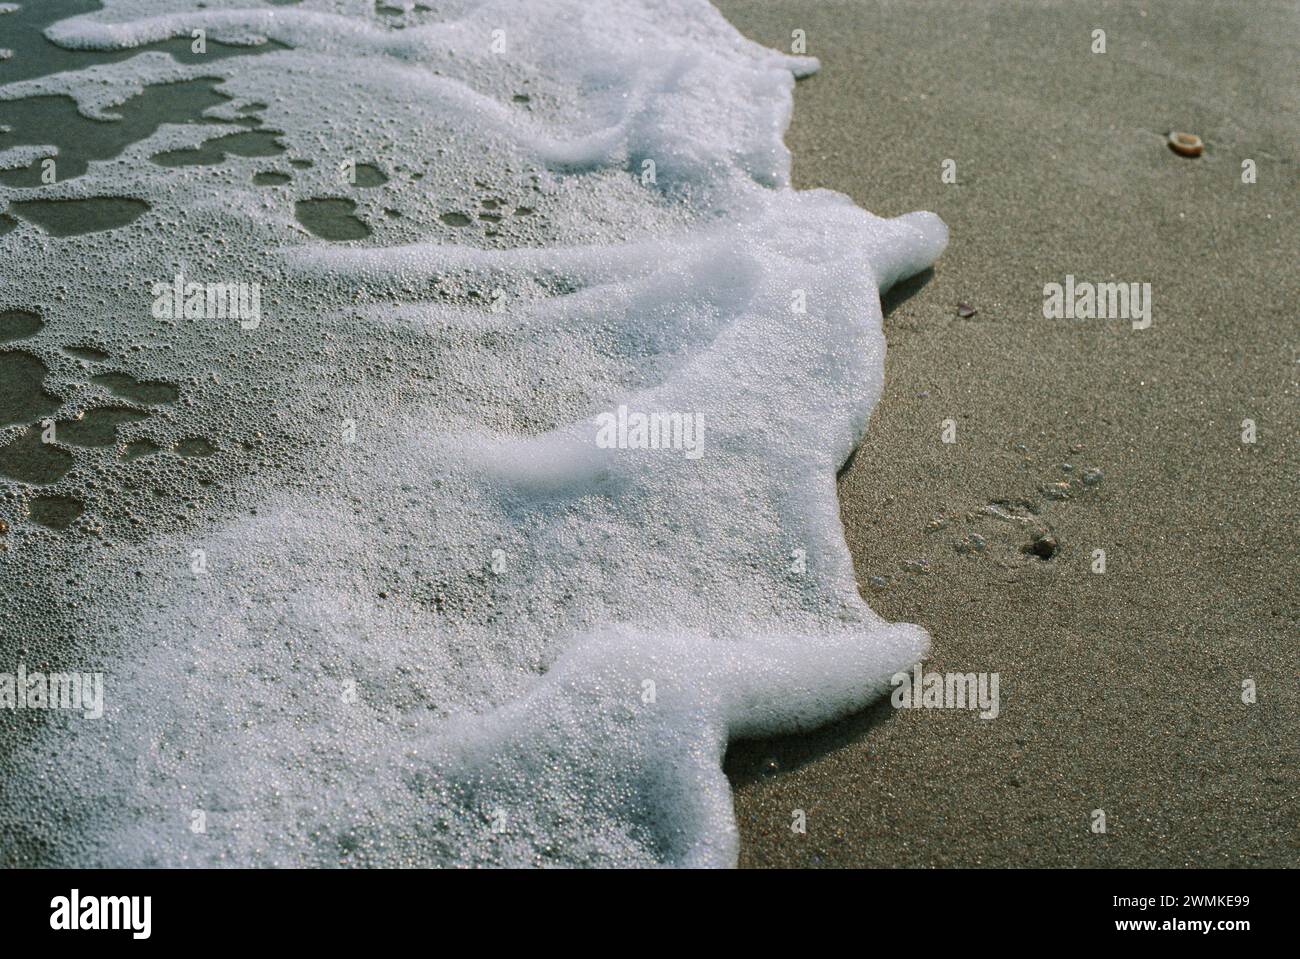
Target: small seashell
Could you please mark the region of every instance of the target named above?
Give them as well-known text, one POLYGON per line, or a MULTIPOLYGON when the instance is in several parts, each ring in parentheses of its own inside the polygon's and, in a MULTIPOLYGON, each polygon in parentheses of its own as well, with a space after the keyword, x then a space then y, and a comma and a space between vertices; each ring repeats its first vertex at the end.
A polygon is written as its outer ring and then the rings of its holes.
POLYGON ((957 314, 959 317, 964 319, 972 317, 977 314, 978 310, 968 304, 964 303, 957 303, 957 314))
POLYGON ((1042 493, 1049 498, 1056 500, 1066 500, 1071 498, 1071 487, 1069 483, 1065 482, 1057 482, 1046 485, 1041 488, 1042 493))
POLYGON ((1056 553, 1059 547, 1058 541, 1048 530, 1040 528, 1033 531, 1031 542, 1021 548, 1022 553, 1035 556, 1042 560, 1050 560, 1056 553))
POLYGON ((1197 157, 1202 154, 1204 145, 1201 139, 1194 134, 1175 131, 1169 134, 1168 141, 1171 149, 1180 155, 1188 157, 1197 157))

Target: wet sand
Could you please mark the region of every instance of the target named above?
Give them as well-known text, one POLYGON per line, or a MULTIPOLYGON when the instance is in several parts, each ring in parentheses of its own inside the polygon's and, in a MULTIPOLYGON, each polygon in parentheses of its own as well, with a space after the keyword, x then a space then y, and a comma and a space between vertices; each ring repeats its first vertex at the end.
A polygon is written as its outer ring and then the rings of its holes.
POLYGON ((988 722, 967 711, 876 708, 810 735, 733 746, 728 755, 746 866, 1293 866, 1300 862, 1300 607, 1297 603, 1300 347, 1296 222, 1300 25, 1289 2, 1226 5, 1179 0, 1107 6, 1019 3, 716 0, 722 12, 751 39, 788 50, 798 28, 823 71, 798 85, 790 135, 796 186, 838 189, 878 215, 933 209, 950 225, 951 245, 935 270, 887 298, 887 385, 862 447, 840 482, 843 521, 864 596, 882 617, 923 624, 934 637, 927 670, 1000 673, 1001 716, 988 722), (1080 281, 1151 283, 1152 325, 1141 331, 1124 319, 1045 319, 1042 288, 1071 274, 1080 281), (1204 156, 1185 160, 1166 146, 1170 129, 1194 131, 1207 144, 1204 156), (1024 552, 1038 529, 1058 543, 1050 559, 1024 552), (956 160, 957 184, 941 182, 944 159, 956 160), (806 811, 807 834, 791 831, 794 809, 806 811), (1106 53, 1092 53, 1094 28, 1106 30, 1106 53), (1243 160, 1254 160, 1258 181, 1242 183, 1243 160), (945 419, 956 423, 956 443, 940 442, 945 419), (1254 680, 1257 702, 1243 704, 1243 680, 1254 680), (1094 549, 1105 549, 1105 573, 1093 573, 1094 549), (1092 832, 1096 809, 1105 810, 1106 833, 1092 832), (1243 442, 1243 420, 1255 422, 1255 443, 1243 442))

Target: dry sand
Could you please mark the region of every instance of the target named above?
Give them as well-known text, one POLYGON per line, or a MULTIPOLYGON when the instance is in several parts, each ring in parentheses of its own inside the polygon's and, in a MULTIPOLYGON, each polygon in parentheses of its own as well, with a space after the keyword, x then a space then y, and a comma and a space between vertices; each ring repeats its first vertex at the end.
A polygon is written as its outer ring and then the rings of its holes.
POLYGON ((878 215, 933 209, 949 224, 952 244, 932 275, 889 298, 887 385, 860 452, 841 478, 842 516, 864 596, 883 617, 923 624, 934 637, 928 669, 1000 673, 1002 716, 989 722, 963 711, 876 709, 807 736, 733 745, 728 757, 747 866, 1293 866, 1300 862, 1300 614, 1297 602, 1297 401, 1300 396, 1296 198, 1300 149, 1300 16, 1290 1, 1243 5, 1181 1, 1125 4, 715 0, 740 31, 766 45, 787 49, 799 28, 823 71, 798 85, 790 135, 796 186, 835 188, 878 215), (1154 323, 1143 331, 1122 320, 1044 319, 1043 284, 1079 280, 1151 283, 1154 323), (1021 553, 1030 530, 983 512, 998 500, 1012 513, 1033 508, 1061 545, 1050 561, 1021 553), (1204 157, 1181 159, 1164 142, 1169 129, 1192 130, 1208 144, 1204 157), (986 539, 984 551, 960 554, 955 546, 971 532, 986 539), (1070 499, 1051 500, 1042 487, 1071 481, 1070 499), (941 421, 957 421, 957 443, 940 443, 941 421), (792 809, 807 811, 807 835, 791 831, 792 809), (957 185, 940 182, 946 158, 957 161, 957 185), (1106 811, 1106 834, 1089 831, 1094 809, 1106 811), (1106 53, 1091 52, 1093 28, 1106 30, 1106 53), (1241 162, 1256 162, 1258 182, 1242 184, 1241 162), (1257 443, 1242 443, 1242 420, 1257 423, 1257 443), (1257 703, 1242 703, 1242 680, 1257 683, 1257 703), (1106 572, 1092 573, 1092 550, 1106 550, 1106 572), (1104 476, 1095 488, 1078 482, 1089 468, 1104 476), (929 572, 905 572, 907 561, 926 561, 929 572), (959 301, 979 312, 959 319, 959 301))

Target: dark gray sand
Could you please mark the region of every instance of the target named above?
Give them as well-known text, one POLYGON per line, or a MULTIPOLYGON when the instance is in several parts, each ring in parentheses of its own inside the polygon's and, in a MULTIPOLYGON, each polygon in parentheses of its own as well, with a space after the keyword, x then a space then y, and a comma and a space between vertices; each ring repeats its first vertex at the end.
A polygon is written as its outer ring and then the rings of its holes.
POLYGON ((888 299, 886 390, 856 459, 841 479, 842 516, 864 596, 884 618, 921 623, 934 637, 927 670, 1000 673, 1001 717, 987 722, 966 711, 876 709, 805 737, 734 745, 728 757, 747 866, 1293 866, 1300 862, 1300 614, 1297 597, 1300 353, 1296 204, 1300 147, 1300 20, 1292 2, 1118 4, 717 0, 722 11, 751 39, 788 50, 798 28, 823 71, 798 85, 790 135, 796 186, 834 188, 880 216, 929 208, 948 222, 952 243, 932 275, 888 299), (1122 319, 1044 319, 1043 286, 1077 280, 1151 283, 1153 324, 1141 331, 1122 319), (1197 160, 1175 156, 1164 140, 1171 128, 1198 133, 1207 149, 1197 160), (1049 560, 1022 551, 1040 526, 1059 544, 1049 560), (956 160, 957 184, 940 182, 944 159, 956 160), (794 809, 807 812, 806 836, 791 831, 794 809), (1092 53, 1093 29, 1106 30, 1106 53, 1092 53), (956 421, 956 443, 941 443, 943 420, 956 421), (1242 183, 1244 159, 1254 160, 1258 182, 1242 183), (1245 679, 1257 684, 1256 704, 1241 701, 1245 679), (1091 571, 1094 549, 1105 549, 1105 573, 1091 571), (1090 831, 1096 809, 1105 810, 1106 833, 1090 831), (1256 443, 1241 441, 1245 419, 1255 421, 1256 443), (979 311, 960 319, 958 302, 979 311))

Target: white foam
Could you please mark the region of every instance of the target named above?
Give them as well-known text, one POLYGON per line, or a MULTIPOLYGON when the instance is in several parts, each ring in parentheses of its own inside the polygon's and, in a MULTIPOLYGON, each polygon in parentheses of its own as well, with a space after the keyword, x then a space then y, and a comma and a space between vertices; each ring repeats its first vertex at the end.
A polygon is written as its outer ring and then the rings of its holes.
MULTIPOLYGON (((168 129, 63 189, 88 193, 110 184, 149 199, 143 247, 86 246, 134 282, 168 275, 177 255, 148 238, 173 236, 200 264, 264 278, 264 328, 252 334, 191 324, 158 331, 150 369, 194 384, 193 418, 231 447, 244 432, 204 373, 247 384, 243 416, 285 419, 302 442, 282 447, 263 469, 226 481, 257 514, 218 508, 199 526, 117 548, 114 565, 95 564, 84 621, 123 649, 107 681, 105 721, 54 728, 4 770, 32 786, 31 818, 52 795, 77 825, 69 837, 48 839, 55 862, 114 864, 735 864, 738 840, 721 759, 729 739, 806 729, 863 707, 927 647, 921 628, 884 622, 861 600, 839 520, 834 474, 861 438, 882 386, 884 349, 878 290, 934 262, 947 230, 932 213, 880 220, 830 191, 791 191, 784 145, 794 76, 816 66, 746 42, 708 4, 694 0, 547 1, 458 4, 454 15, 427 14, 395 32, 363 2, 158 13, 158 0, 125 0, 50 28, 52 40, 81 48, 127 47, 204 28, 232 42, 268 37, 295 48, 228 62, 227 93, 270 104, 265 115, 297 155, 326 158, 297 181, 302 196, 329 191, 336 159, 428 166, 427 179, 396 178, 374 196, 352 193, 368 223, 383 223, 377 207, 415 198, 408 215, 359 245, 305 239, 287 206, 247 182, 256 161, 162 171, 144 158, 195 133, 168 129), (704 454, 598 446, 598 414, 617 407, 697 417, 704 454), (537 186, 506 242, 421 219, 421 204, 463 204, 476 178, 503 195, 537 186), (205 259, 194 230, 225 238, 221 259, 205 259), (338 441, 341 418, 356 420, 356 443, 338 441), (192 810, 206 811, 206 832, 191 832, 192 810), (205 554, 207 573, 190 573, 194 549, 205 554), (506 52, 492 53, 493 30, 505 30, 506 52), (655 183, 640 179, 645 159, 655 160, 655 183), (510 101, 524 87, 530 110, 510 101)), ((159 63, 141 57, 95 68, 96 86, 58 79, 87 108, 104 106, 103 78, 124 90, 159 63)))

